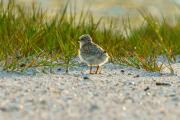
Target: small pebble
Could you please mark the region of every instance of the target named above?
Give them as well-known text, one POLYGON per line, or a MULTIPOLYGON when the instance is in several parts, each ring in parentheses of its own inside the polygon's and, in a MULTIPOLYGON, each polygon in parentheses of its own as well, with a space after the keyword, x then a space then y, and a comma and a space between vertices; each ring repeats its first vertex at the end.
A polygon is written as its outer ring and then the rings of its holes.
POLYGON ((173 94, 169 95, 169 97, 175 97, 176 95, 177 94, 173 94))
POLYGON ((150 89, 148 85, 144 90, 145 91, 149 90, 150 89))
POLYGON ((88 110, 91 112, 92 112, 96 111, 99 107, 96 105, 91 105, 90 109, 88 110))
POLYGON ((89 79, 89 76, 87 74, 83 74, 83 72, 81 76, 85 81, 85 79, 89 79))
POLYGON ((126 71, 122 70, 120 71, 123 73, 126 71))
POLYGON ((58 67, 57 71, 61 71, 63 69, 59 68, 58 67))
POLYGON ((136 76, 133 77, 136 78, 140 77, 140 75, 136 75, 136 76))
POLYGON ((7 108, 3 107, 0 107, 0 111, 5 112, 7 112, 7 108))
POLYGON ((164 82, 160 83, 162 82, 156 82, 156 85, 159 86, 171 86, 171 84, 167 83, 162 83, 164 82))

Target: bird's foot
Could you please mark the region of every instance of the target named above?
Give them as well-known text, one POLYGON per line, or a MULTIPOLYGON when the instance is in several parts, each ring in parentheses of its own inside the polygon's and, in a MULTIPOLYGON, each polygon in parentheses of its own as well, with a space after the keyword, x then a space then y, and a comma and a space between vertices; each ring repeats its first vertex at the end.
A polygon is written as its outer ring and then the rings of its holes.
POLYGON ((89 72, 89 74, 96 74, 93 72, 89 72))

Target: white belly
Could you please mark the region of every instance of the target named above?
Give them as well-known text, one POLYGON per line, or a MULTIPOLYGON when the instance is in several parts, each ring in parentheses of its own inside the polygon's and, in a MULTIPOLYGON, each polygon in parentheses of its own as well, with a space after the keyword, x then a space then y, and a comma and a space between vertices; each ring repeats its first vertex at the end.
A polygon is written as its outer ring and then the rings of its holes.
POLYGON ((79 57, 81 61, 85 63, 89 66, 90 65, 95 66, 99 65, 100 66, 106 63, 107 61, 108 63, 108 60, 109 56, 107 54, 101 57, 91 56, 87 57, 86 55, 86 57, 81 55, 79 51, 79 57))

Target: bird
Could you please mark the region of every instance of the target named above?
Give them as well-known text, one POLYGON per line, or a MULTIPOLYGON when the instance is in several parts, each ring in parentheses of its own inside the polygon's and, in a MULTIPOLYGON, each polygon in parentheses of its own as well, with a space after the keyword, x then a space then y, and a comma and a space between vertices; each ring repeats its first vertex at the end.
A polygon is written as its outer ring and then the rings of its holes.
POLYGON ((101 66, 106 63, 108 62, 109 56, 107 52, 102 48, 98 45, 93 42, 91 36, 88 34, 84 34, 79 37, 80 48, 78 52, 79 57, 81 61, 85 63, 89 66, 90 66, 90 72, 88 73, 92 74, 98 74, 98 71, 100 67, 101 66), (93 73, 92 71, 92 67, 95 66, 96 66, 96 71, 93 73))

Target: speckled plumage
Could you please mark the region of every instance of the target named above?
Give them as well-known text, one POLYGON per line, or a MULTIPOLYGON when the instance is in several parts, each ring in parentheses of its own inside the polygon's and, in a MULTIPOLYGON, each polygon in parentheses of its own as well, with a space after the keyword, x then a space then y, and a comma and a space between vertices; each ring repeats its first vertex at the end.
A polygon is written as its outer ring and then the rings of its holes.
POLYGON ((79 38, 80 40, 80 44, 79 55, 80 59, 84 62, 89 66, 98 66, 98 67, 106 63, 107 62, 109 57, 106 51, 104 51, 101 47, 96 44, 92 42, 92 38, 88 35, 83 35, 79 38))

